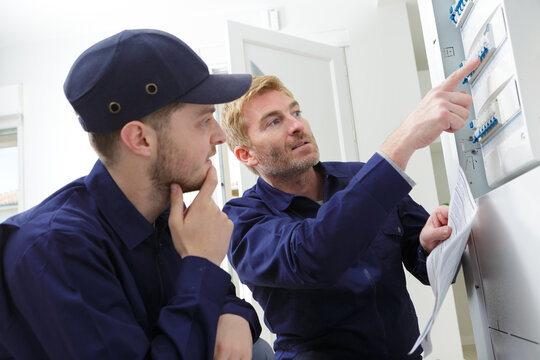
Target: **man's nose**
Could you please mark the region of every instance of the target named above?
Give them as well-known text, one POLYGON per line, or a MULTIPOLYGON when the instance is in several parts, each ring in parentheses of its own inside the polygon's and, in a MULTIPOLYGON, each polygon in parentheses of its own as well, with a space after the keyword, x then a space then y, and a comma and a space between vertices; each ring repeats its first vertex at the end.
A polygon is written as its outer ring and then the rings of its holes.
POLYGON ((211 138, 211 143, 212 145, 216 145, 223 144, 226 140, 226 136, 223 130, 214 118, 214 120, 213 121, 215 125, 214 133, 213 134, 211 138))
POLYGON ((291 134, 295 134, 296 133, 301 132, 304 130, 304 126, 302 122, 297 118, 291 115, 290 118, 291 123, 290 124, 289 131, 291 134))

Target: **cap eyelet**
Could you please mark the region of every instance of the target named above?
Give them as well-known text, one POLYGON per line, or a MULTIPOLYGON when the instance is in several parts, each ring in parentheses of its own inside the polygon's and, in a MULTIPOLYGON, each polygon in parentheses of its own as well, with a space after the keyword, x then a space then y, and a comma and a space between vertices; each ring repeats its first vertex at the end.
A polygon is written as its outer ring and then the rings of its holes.
POLYGON ((121 109, 121 107, 119 103, 114 101, 109 104, 109 111, 114 114, 119 113, 121 109))
POLYGON ((154 83, 148 83, 145 88, 147 94, 151 95, 155 95, 158 91, 158 88, 156 84, 154 83))

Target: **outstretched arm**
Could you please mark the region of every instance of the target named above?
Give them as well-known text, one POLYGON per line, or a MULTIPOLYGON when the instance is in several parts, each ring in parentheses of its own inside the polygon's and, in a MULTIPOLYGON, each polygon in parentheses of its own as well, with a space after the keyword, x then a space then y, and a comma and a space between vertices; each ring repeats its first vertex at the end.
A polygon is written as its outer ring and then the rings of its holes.
POLYGON ((428 146, 444 131, 454 133, 463 127, 470 114, 470 107, 472 103, 472 98, 468 93, 454 92, 462 80, 479 65, 479 59, 475 58, 453 73, 438 86, 430 90, 411 114, 406 119, 389 137, 381 147, 381 151, 387 155, 394 163, 404 170, 410 158, 415 150, 428 146))

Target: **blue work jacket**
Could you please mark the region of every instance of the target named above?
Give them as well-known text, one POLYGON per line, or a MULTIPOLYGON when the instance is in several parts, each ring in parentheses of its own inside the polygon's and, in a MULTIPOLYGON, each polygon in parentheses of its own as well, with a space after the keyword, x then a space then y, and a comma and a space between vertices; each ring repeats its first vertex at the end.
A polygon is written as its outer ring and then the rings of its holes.
POLYGON ((327 162, 318 164, 315 168, 324 175, 324 202, 322 206, 307 197, 288 194, 274 188, 260 178, 255 186, 245 192, 242 197, 229 201, 223 209, 235 224, 228 256, 243 283, 247 284, 264 310, 266 325, 278 335, 274 345, 278 359, 291 359, 304 352, 311 351, 327 355, 329 359, 419 359, 422 349, 418 349, 412 356, 407 355, 419 334, 416 314, 407 290, 403 265, 424 284, 429 284, 425 257, 419 242, 419 235, 428 217, 427 212, 407 195, 412 186, 379 154, 375 154, 366 164, 327 162))
POLYGON ((58 359, 213 359, 218 317, 224 313, 238 314, 250 322, 254 341, 260 333, 260 325, 252 306, 237 298, 229 274, 208 260, 198 257, 181 258, 174 247, 168 226, 168 211, 161 215, 153 226, 143 217, 123 194, 99 160, 89 175, 67 185, 35 207, 4 222, 0 227, 0 359, 13 357, 19 360, 58 359))

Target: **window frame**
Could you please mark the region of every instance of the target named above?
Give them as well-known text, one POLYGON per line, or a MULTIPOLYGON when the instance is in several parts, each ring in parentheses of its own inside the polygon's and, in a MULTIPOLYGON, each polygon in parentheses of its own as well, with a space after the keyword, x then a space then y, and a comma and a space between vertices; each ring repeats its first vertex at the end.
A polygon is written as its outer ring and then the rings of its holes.
POLYGON ((19 213, 25 209, 24 204, 25 193, 24 188, 24 173, 23 140, 23 121, 22 114, 12 114, 0 116, 0 130, 15 128, 17 133, 17 148, 18 174, 18 207, 17 212, 19 213))

